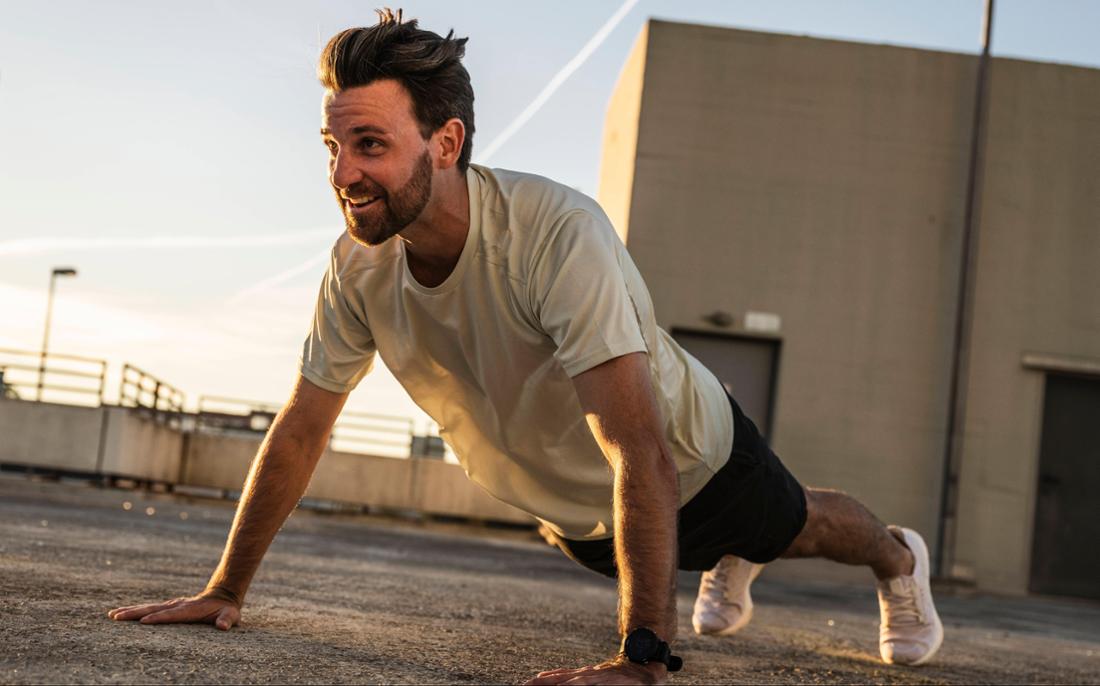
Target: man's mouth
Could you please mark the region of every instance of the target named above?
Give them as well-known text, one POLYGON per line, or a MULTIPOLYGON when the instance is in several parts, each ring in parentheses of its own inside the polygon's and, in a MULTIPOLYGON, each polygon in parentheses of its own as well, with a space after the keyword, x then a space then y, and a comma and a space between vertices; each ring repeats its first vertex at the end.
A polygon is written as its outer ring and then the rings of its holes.
POLYGON ((374 202, 378 199, 378 196, 359 196, 361 197, 345 198, 345 202, 353 209, 360 209, 366 207, 374 202))

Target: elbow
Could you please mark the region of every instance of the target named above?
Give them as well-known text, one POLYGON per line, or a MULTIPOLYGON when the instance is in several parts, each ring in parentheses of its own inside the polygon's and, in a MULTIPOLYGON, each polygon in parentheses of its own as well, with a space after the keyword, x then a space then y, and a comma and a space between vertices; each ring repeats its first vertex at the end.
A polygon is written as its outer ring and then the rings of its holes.
POLYGON ((612 465, 618 479, 631 480, 636 479, 648 481, 652 480, 658 483, 667 483, 676 486, 678 477, 678 471, 674 457, 664 440, 648 442, 633 449, 623 450, 616 461, 612 465))

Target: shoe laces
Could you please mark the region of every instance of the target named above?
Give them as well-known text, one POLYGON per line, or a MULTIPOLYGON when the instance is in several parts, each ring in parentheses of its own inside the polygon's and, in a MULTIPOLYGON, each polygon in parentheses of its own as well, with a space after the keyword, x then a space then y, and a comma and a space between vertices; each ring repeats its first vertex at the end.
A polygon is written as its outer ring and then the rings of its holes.
POLYGON ((882 622, 884 626, 899 626, 925 623, 924 614, 919 602, 919 590, 911 579, 900 578, 885 585, 883 592, 887 601, 882 608, 882 622), (895 582, 899 588, 895 589, 895 582))
POLYGON ((727 605, 732 604, 737 599, 730 597, 729 579, 737 564, 736 560, 723 557, 713 569, 706 572, 702 575, 702 585, 704 594, 710 599, 727 605))

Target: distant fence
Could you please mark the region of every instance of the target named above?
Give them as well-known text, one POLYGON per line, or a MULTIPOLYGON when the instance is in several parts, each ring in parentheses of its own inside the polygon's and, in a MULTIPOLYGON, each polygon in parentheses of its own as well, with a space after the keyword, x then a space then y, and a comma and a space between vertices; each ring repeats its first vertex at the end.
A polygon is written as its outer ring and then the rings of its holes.
MULTIPOLYGON (((398 457, 418 456, 442 458, 446 452, 442 439, 435 435, 416 435, 414 420, 406 417, 344 410, 336 421, 330 440, 332 448, 340 451, 398 457)), ((267 402, 229 397, 204 395, 199 398, 196 419, 198 428, 262 433, 267 431, 282 405, 267 402)))
MULTIPOLYGON (((185 411, 185 394, 178 388, 132 364, 123 363, 118 387, 118 406, 142 410, 185 431, 195 430, 239 432, 249 435, 266 433, 281 408, 281 404, 221 396, 204 395, 199 397, 197 411, 193 415, 185 411)), ((0 348, 0 397, 26 401, 42 401, 81 406, 100 406, 104 404, 108 364, 106 360, 49 352, 44 358, 40 352, 0 348)), ((448 449, 433 429, 423 435, 416 434, 414 421, 409 417, 344 410, 334 425, 329 446, 338 451, 393 457, 416 457, 444 458, 448 449)))
POLYGON ((145 371, 127 363, 122 366, 118 403, 120 406, 150 409, 156 411, 182 412, 185 398, 181 391, 145 371))
POLYGON ((398 448, 407 455, 413 452, 413 442, 415 438, 414 424, 412 419, 394 416, 351 411, 343 411, 333 429, 331 442, 335 449, 361 453, 366 446, 382 448, 381 452, 390 452, 398 448))
POLYGON ((51 353, 44 355, 39 351, 30 351, 0 348, 0 394, 7 398, 26 400, 49 400, 68 404, 97 406, 103 403, 108 362, 104 360, 67 354, 51 353))

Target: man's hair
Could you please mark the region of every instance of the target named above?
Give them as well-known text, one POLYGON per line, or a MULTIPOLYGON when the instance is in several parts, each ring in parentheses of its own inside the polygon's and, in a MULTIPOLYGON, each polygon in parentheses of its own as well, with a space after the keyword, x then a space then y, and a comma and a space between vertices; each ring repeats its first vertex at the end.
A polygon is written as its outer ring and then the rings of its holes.
POLYGON ((417 19, 402 21, 402 10, 393 11, 387 8, 378 11, 379 21, 375 26, 346 29, 332 37, 320 54, 318 76, 325 89, 338 92, 384 79, 393 79, 401 83, 410 94, 421 134, 426 139, 452 117, 460 119, 465 127, 465 138, 458 162, 459 171, 465 172, 470 162, 474 130, 473 91, 468 73, 461 62, 468 38, 455 38, 452 29, 445 38, 431 31, 419 29, 417 19))

